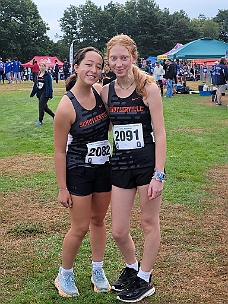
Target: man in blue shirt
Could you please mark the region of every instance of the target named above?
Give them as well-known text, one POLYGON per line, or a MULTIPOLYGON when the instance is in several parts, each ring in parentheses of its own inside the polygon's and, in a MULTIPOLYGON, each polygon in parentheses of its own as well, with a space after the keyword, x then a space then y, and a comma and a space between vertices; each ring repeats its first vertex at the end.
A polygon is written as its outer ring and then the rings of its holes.
POLYGON ((6 60, 5 67, 5 71, 6 77, 8 81, 9 84, 12 84, 13 83, 11 74, 12 74, 13 69, 12 68, 12 63, 9 58, 7 59, 6 60))
POLYGON ((222 94, 225 94, 226 86, 226 82, 228 79, 228 69, 226 65, 227 61, 228 60, 224 57, 223 56, 220 60, 220 63, 215 66, 214 71, 214 83, 217 88, 217 100, 216 104, 220 106, 222 104, 221 100, 222 94))
POLYGON ((13 75, 14 79, 16 82, 16 84, 19 80, 20 82, 21 84, 21 74, 20 70, 21 66, 21 63, 19 62, 17 57, 15 57, 13 64, 13 75))

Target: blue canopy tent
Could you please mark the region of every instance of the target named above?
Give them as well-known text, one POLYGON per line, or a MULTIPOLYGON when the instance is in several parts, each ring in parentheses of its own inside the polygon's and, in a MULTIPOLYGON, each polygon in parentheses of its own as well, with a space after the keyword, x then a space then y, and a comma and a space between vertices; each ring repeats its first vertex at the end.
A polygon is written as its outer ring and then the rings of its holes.
POLYGON ((152 56, 148 56, 150 57, 146 58, 146 61, 149 61, 149 59, 154 66, 155 60, 157 60, 157 57, 152 56))
POLYGON ((224 42, 217 40, 209 38, 200 38, 202 39, 195 40, 188 43, 182 46, 168 54, 168 58, 171 59, 183 59, 187 60, 194 59, 218 59, 225 56, 228 49, 228 44, 224 42))

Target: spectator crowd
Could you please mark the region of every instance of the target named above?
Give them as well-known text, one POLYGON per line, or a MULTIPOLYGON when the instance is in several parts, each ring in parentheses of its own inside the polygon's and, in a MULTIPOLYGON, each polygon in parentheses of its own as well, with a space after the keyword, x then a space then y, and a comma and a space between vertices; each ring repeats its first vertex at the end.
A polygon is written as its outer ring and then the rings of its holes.
MULTIPOLYGON (((139 58, 135 64, 146 73, 154 76, 155 81, 160 89, 161 95, 170 99, 175 93, 189 93, 189 87, 185 84, 189 81, 202 80, 205 85, 208 79, 211 85, 221 85, 216 83, 216 79, 218 79, 218 70, 216 67, 220 62, 215 62, 213 66, 209 69, 206 62, 201 65, 183 60, 176 60, 166 59, 162 61, 156 60, 152 63, 151 60, 147 60, 144 58, 139 58)), ((4 63, 0 56, 0 83, 16 84, 25 81, 36 81, 39 71, 39 67, 36 60, 33 61, 33 65, 30 67, 26 67, 15 57, 13 61, 8 57, 4 63)), ((67 59, 63 59, 63 66, 60 68, 56 59, 54 66, 48 68, 48 71, 51 75, 53 80, 58 84, 58 80, 66 80, 70 75, 70 70, 71 66, 67 59)), ((109 83, 117 78, 110 68, 107 61, 104 66, 101 78, 100 83, 104 85, 109 83)), ((226 66, 227 61, 222 59, 222 62, 226 66)), ((219 94, 219 105, 221 105, 221 99, 219 94)), ((215 96, 215 101, 218 101, 215 96)), ((223 88, 222 92, 224 92, 223 88)))
MULTIPOLYGON (((5 84, 5 82, 8 84, 14 84, 20 83, 23 81, 31 81, 35 82, 37 78, 39 72, 39 68, 38 64, 36 60, 34 60, 32 65, 31 67, 27 67, 22 64, 18 59, 16 56, 12 62, 10 58, 6 58, 5 63, 0 56, 0 83, 5 84)), ((66 60, 68 59, 64 59, 63 67, 59 69, 57 59, 53 68, 48 68, 48 72, 52 75, 52 78, 56 80, 57 84, 59 79, 66 80, 70 75, 70 63, 66 60)))

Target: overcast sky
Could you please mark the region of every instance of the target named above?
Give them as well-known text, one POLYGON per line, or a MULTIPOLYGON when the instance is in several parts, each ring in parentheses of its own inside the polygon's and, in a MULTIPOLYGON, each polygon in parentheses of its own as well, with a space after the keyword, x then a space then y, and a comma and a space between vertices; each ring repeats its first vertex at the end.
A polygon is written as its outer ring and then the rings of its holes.
MULTIPOLYGON (((228 0, 176 0, 172 1, 162 0, 155 0, 155 2, 159 7, 162 11, 164 8, 168 8, 171 14, 182 9, 186 12, 189 18, 197 18, 200 14, 204 14, 208 18, 215 17, 219 9, 228 9, 228 0)), ((61 33, 58 20, 63 17, 63 11, 68 8, 71 4, 77 6, 83 4, 87 1, 77 0, 73 1, 67 0, 33 0, 36 5, 41 16, 43 20, 47 23, 51 30, 47 32, 49 37, 55 41, 54 35, 56 34, 61 35, 61 33)), ((103 6, 111 2, 111 0, 92 0, 93 3, 103 8, 103 6)), ((125 3, 126 1, 121 0, 117 1, 113 0, 114 3, 125 3)))

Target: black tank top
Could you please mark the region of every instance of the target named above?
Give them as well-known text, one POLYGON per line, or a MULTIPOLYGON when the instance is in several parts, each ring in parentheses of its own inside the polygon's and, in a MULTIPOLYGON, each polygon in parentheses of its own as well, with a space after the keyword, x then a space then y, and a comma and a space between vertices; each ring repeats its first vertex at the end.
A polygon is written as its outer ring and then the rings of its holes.
POLYGON ((45 91, 45 82, 44 75, 42 76, 38 76, 37 79, 37 88, 40 92, 43 91, 41 92, 45 91))
POLYGON ((71 101, 73 105, 76 112, 76 120, 71 126, 70 133, 68 137, 67 152, 67 168, 70 169, 80 166, 91 166, 87 163, 85 163, 85 157, 88 151, 87 144, 93 142, 107 140, 108 138, 108 130, 110 121, 103 102, 100 96, 93 87, 93 91, 96 99, 96 105, 92 110, 88 110, 82 107, 71 91, 67 92, 66 94, 71 101))
POLYGON ((117 150, 114 143, 113 148, 113 152, 111 160, 112 166, 112 170, 141 168, 150 166, 154 167, 155 163, 155 144, 153 140, 152 131, 152 126, 150 112, 148 107, 144 104, 141 96, 137 94, 136 90, 129 96, 125 98, 121 98, 117 96, 114 88, 114 81, 109 84, 108 103, 110 119, 113 125, 121 125, 141 123, 143 131, 144 147, 136 149, 121 150, 117 150))

